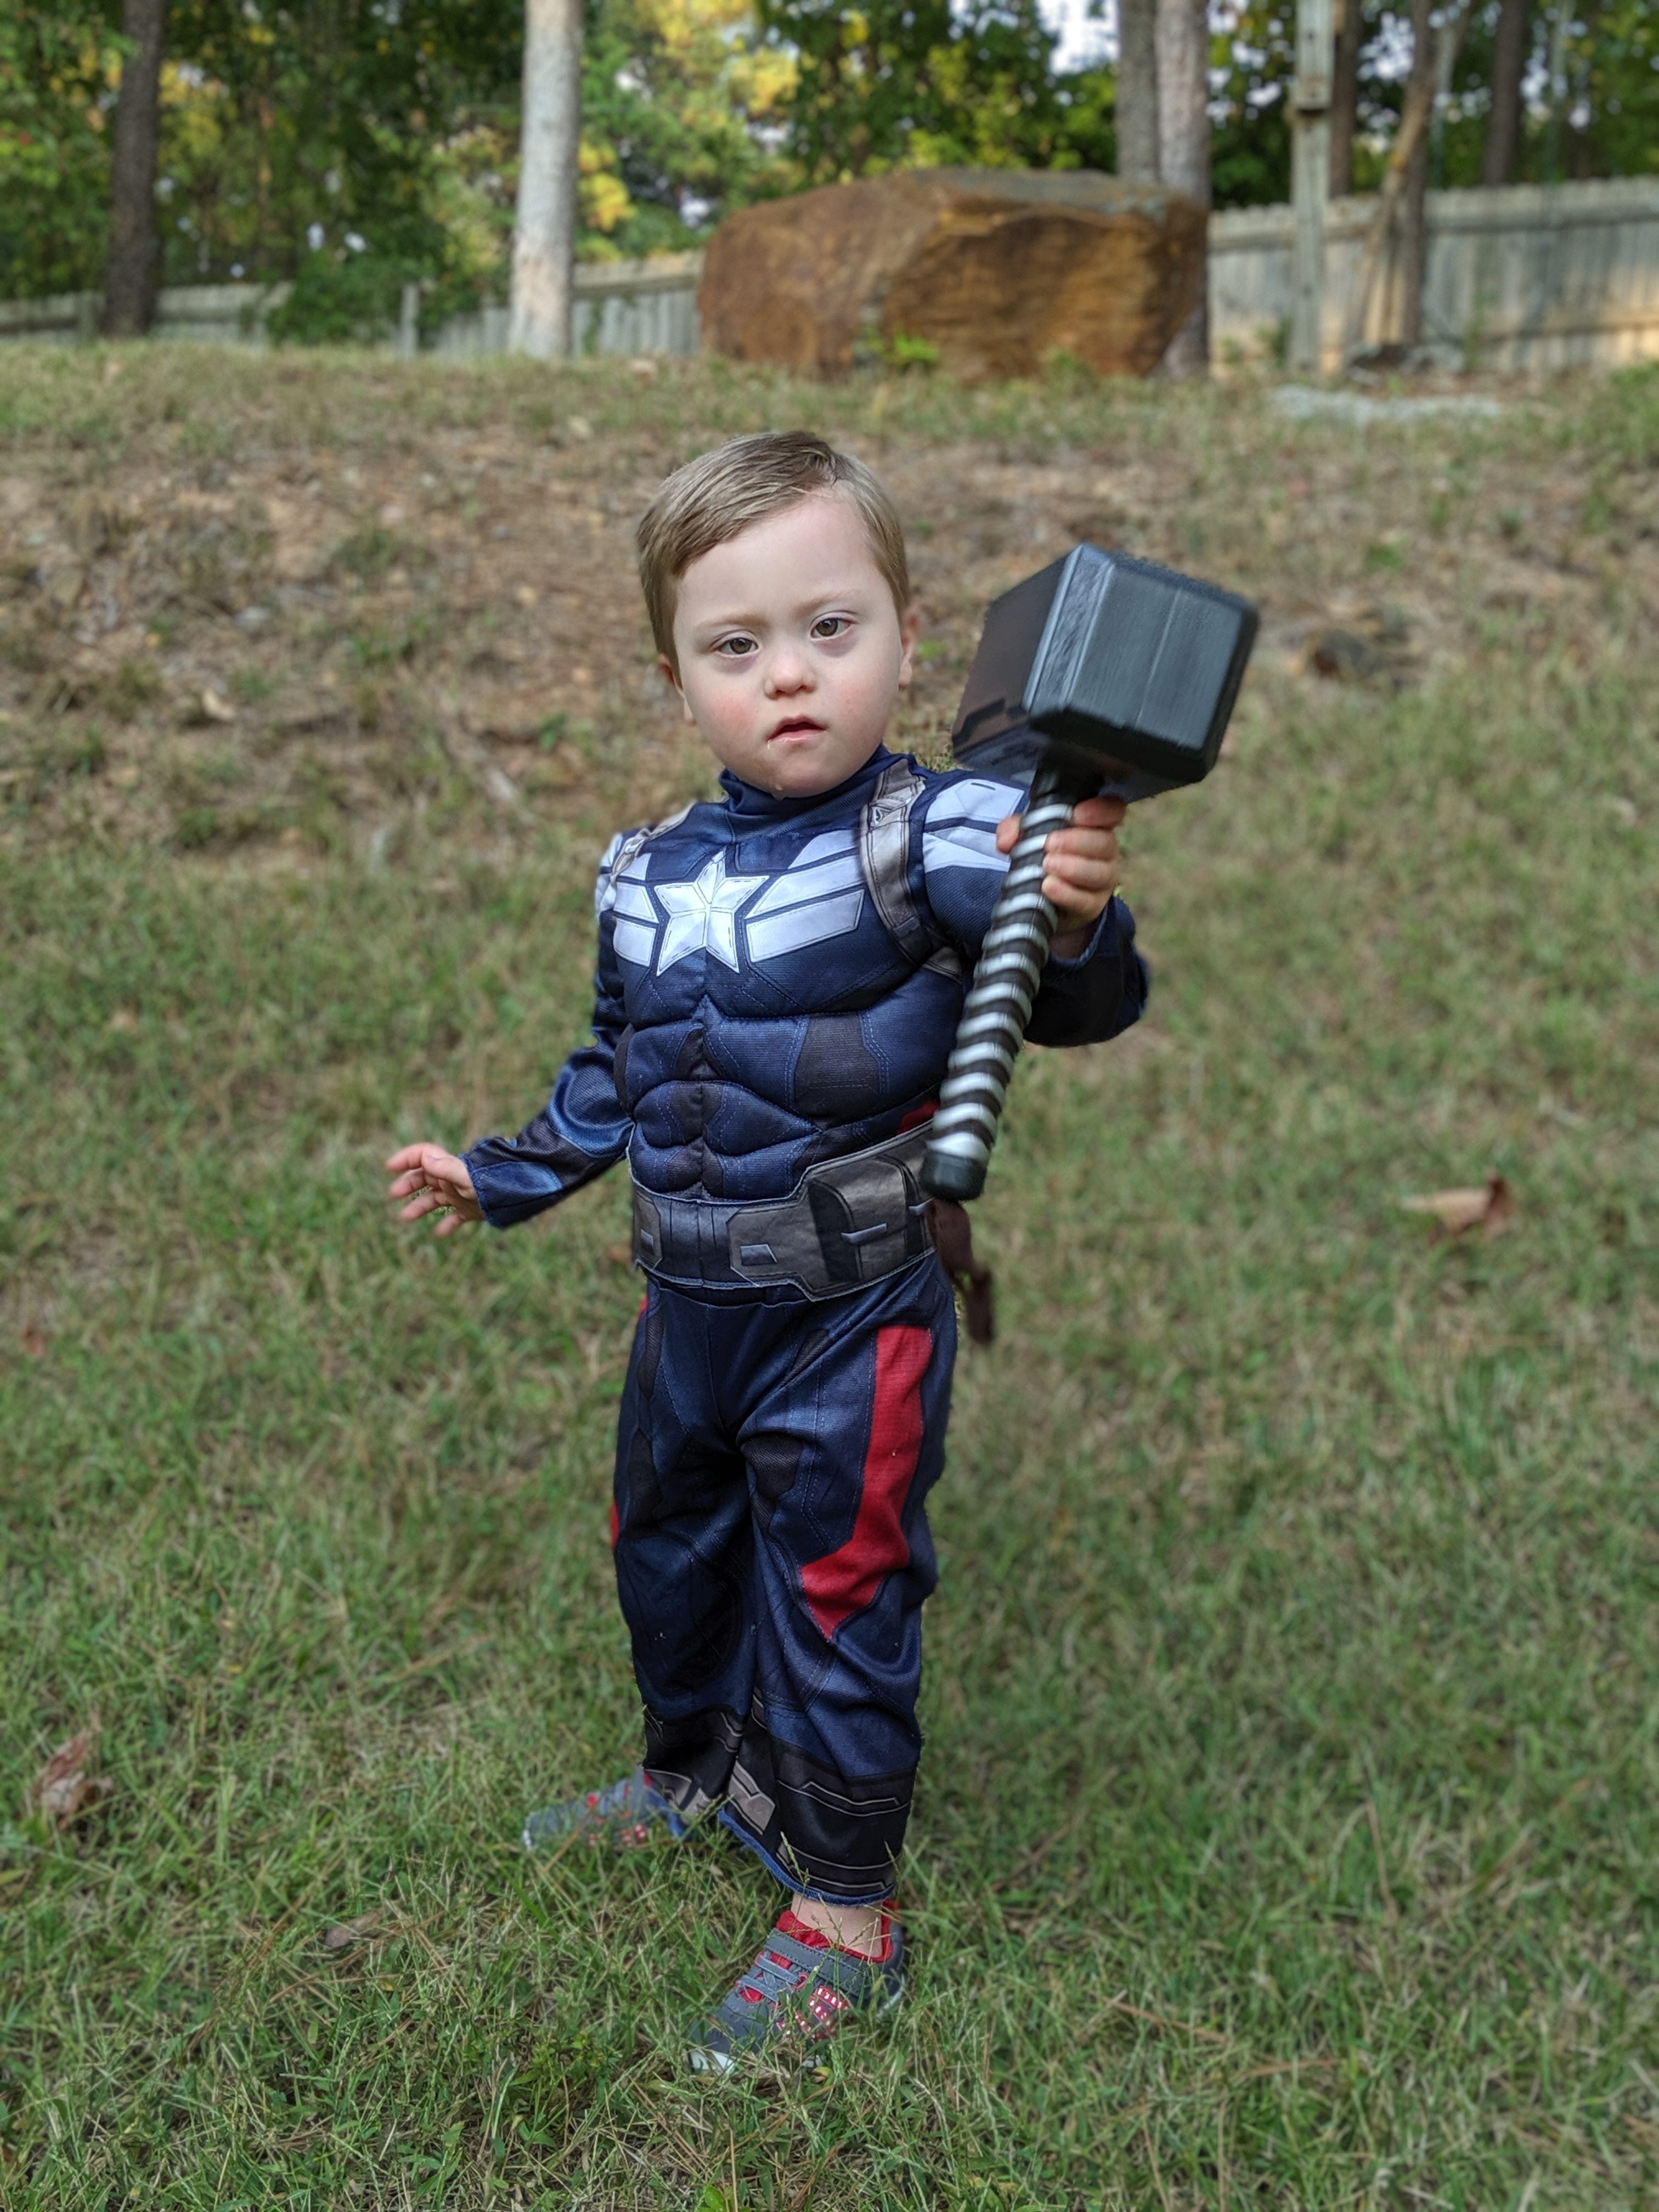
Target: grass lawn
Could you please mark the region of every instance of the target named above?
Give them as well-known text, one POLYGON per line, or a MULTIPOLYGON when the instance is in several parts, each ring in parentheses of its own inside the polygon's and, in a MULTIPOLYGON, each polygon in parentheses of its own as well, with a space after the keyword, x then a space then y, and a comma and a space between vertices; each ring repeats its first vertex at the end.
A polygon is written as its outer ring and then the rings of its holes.
POLYGON ((1659 2203, 1655 1569, 1659 1198, 1659 380, 1498 390, 1502 412, 1364 428, 1286 421, 1264 387, 956 390, 921 376, 823 391, 691 363, 659 371, 5 348, 0 375, 0 2203, 20 2212, 256 2207, 1119 2208, 1632 2208, 1659 2203), (419 1244, 387 1224, 377 1165, 394 1141, 519 1126, 584 1024, 592 864, 608 831, 707 785, 652 683, 628 555, 630 520, 665 468, 726 430, 801 419, 849 439, 890 477, 913 532, 931 645, 905 738, 939 744, 986 598, 1084 532, 1175 561, 1260 597, 1265 635, 1221 769, 1130 820, 1127 885, 1156 975, 1148 1021, 1120 1045, 1027 1060, 977 1229, 999 1271, 1000 1340, 962 1359, 927 1649, 926 1753, 904 1887, 915 1971, 896 2025, 846 2039, 826 2080, 705 2087, 679 2070, 680 2028, 750 1956, 776 1893, 718 1838, 622 1863, 527 1863, 514 1841, 526 1808, 618 1773, 635 1754, 636 1705, 605 1545, 611 1426, 636 1300, 617 1176, 520 1234, 419 1244), (109 1794, 60 1834, 26 1804, 52 1747, 94 1725, 109 1794), (1398 1200, 1498 1171, 1517 1200, 1507 1234, 1440 1240, 1398 1200))

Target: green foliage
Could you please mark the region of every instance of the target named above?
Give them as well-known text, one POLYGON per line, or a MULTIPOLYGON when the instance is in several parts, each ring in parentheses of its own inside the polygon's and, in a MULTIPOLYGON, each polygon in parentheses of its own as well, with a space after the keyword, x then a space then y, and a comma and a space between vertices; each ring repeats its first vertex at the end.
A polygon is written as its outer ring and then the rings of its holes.
POLYGON ((757 42, 746 0, 591 0, 583 75, 582 251, 586 256, 635 255, 693 246, 732 207, 786 190, 793 179, 788 166, 768 150, 758 131, 774 122, 795 74, 790 58, 757 42))
MULTIPOLYGON (((520 0, 177 0, 169 11, 159 196, 163 281, 291 280, 297 288, 275 325, 288 338, 322 340, 384 334, 405 280, 421 280, 424 327, 484 297, 504 297, 516 173, 520 0)), ((928 164, 1112 168, 1115 157, 1114 70, 1055 71, 1054 40, 1033 0, 587 0, 579 253, 592 258, 692 246, 732 207, 809 182, 928 164)), ((0 296, 97 286, 106 241, 109 127, 120 56, 112 0, 60 0, 60 5, 0 12, 0 296)), ((1528 118, 1520 158, 1522 177, 1644 173, 1659 162, 1659 14, 1643 0, 1611 0, 1569 27, 1560 83, 1528 118)), ((1293 66, 1291 0, 1255 0, 1231 14, 1212 40, 1214 198, 1220 206, 1283 199, 1290 190, 1286 90, 1293 66)), ((1433 152, 1433 181, 1463 185, 1479 178, 1496 0, 1486 0, 1470 30, 1433 152)), ((1358 185, 1374 185, 1401 102, 1395 11, 1366 0, 1358 185)), ((1532 82, 1547 80, 1552 18, 1540 7, 1534 25, 1532 82)))
POLYGON ((122 50, 104 9, 94 0, 58 0, 52 8, 10 5, 0 9, 0 298, 39 296, 77 289, 101 262, 106 221, 109 120, 122 50))
POLYGON ((788 106, 790 145, 805 178, 815 183, 880 172, 896 166, 950 165, 1111 167, 1115 158, 1109 75, 1103 70, 1057 77, 1051 63, 1055 40, 1032 0, 952 8, 947 0, 877 0, 859 7, 840 0, 760 0, 761 22, 798 56, 796 85, 788 106))
POLYGON ((290 294, 268 317, 267 330, 274 342, 313 344, 337 343, 371 343, 386 337, 398 321, 403 283, 416 274, 416 265, 370 252, 357 252, 345 248, 311 252, 301 262, 290 294))

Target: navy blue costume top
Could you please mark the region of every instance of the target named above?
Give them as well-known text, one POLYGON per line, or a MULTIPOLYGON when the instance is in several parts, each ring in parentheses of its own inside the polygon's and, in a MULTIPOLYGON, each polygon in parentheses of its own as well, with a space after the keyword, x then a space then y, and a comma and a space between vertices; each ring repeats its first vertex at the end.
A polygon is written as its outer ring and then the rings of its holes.
MULTIPOLYGON (((699 803, 655 829, 617 836, 603 859, 596 888, 599 948, 592 1036, 561 1068, 547 1105, 515 1139, 485 1138, 465 1155, 485 1218, 504 1229, 547 1208, 624 1158, 643 1190, 677 1196, 757 1202, 787 1198, 805 1168, 892 1137, 936 1099, 959 1018, 964 987, 1006 870, 994 843, 997 823, 1024 802, 1018 788, 961 771, 937 773, 881 749, 846 783, 815 798, 777 798, 723 773, 724 800, 699 803), (904 803, 884 812, 902 835, 884 853, 885 885, 872 873, 870 817, 896 787, 904 803)), ((1026 1034, 1039 1044, 1067 1045, 1107 1039, 1138 1018, 1149 987, 1127 908, 1114 899, 1079 957, 1049 962, 1026 1034)))

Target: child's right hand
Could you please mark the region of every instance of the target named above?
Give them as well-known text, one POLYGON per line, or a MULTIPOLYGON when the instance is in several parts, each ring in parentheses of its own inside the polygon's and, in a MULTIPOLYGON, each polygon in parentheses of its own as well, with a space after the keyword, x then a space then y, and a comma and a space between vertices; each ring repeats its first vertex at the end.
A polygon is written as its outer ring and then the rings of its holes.
POLYGON ((441 1237, 453 1233, 466 1223, 483 1218, 465 1162, 435 1144, 418 1143, 403 1148, 386 1159, 386 1169, 395 1176, 386 1194, 390 1203, 407 1199, 398 1215, 401 1221, 411 1223, 431 1212, 439 1213, 434 1233, 441 1237))

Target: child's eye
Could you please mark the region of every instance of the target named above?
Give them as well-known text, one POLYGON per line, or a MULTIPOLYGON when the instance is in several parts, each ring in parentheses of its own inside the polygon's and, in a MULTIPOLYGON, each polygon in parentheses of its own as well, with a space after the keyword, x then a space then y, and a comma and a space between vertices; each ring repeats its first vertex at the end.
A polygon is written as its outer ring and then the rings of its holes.
POLYGON ((849 625, 848 618, 837 616, 827 616, 818 619, 812 626, 811 635, 817 639, 830 639, 841 635, 849 625))
POLYGON ((757 650, 756 641, 745 635, 737 635, 720 640, 714 648, 717 653, 733 657, 747 656, 757 650))

